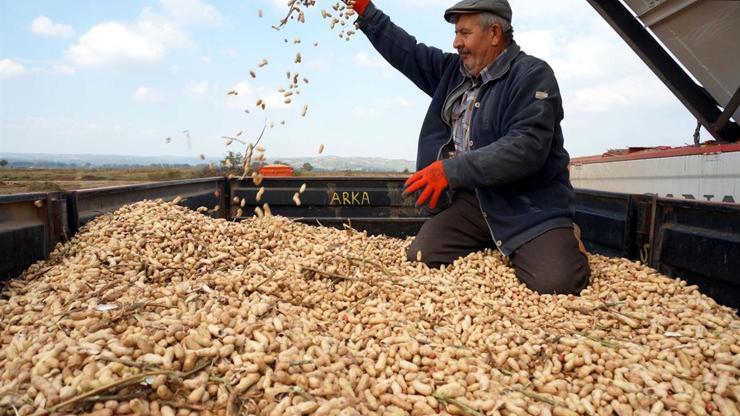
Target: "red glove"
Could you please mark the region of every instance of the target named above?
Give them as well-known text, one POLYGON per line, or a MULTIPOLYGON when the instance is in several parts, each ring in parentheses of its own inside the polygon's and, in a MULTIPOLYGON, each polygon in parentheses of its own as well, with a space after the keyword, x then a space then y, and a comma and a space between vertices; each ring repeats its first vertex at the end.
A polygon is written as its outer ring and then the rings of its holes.
POLYGON ((403 192, 404 196, 414 192, 424 187, 424 188, 416 203, 416 207, 421 206, 431 197, 429 207, 435 209, 442 192, 450 185, 446 177, 442 161, 436 161, 425 168, 417 172, 408 179, 405 183, 406 188, 403 192))
POLYGON ((353 8, 360 16, 363 14, 370 1, 371 0, 356 0, 353 8))

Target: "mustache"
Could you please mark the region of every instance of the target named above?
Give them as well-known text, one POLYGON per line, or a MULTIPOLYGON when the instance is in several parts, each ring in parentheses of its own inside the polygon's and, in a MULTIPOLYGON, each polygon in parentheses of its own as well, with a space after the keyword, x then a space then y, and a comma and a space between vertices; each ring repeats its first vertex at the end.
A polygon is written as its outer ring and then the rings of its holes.
POLYGON ((470 50, 464 48, 461 48, 457 49, 459 55, 464 55, 472 53, 470 51, 470 50))

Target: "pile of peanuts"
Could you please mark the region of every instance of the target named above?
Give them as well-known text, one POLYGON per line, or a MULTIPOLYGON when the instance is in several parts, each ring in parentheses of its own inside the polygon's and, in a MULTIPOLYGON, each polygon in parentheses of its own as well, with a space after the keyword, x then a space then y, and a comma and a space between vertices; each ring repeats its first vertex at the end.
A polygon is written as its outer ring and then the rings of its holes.
POLYGON ((592 282, 581 297, 538 295, 519 283, 507 261, 496 252, 477 252, 439 270, 406 259, 405 250, 410 241, 368 235, 348 227, 342 230, 309 226, 270 215, 239 222, 211 218, 162 200, 138 202, 84 225, 78 235, 6 285, 0 297, 0 415, 80 414, 99 415, 130 414, 153 415, 528 415, 737 415, 740 396, 740 320, 733 310, 720 306, 693 287, 629 260, 590 255, 592 282))

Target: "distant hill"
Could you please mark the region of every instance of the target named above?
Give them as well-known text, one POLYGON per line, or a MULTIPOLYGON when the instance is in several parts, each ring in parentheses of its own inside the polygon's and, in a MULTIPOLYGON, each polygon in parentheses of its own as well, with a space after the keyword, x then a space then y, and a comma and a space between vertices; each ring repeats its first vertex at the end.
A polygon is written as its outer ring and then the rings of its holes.
POLYGON ((4 159, 9 162, 8 166, 19 168, 27 167, 34 168, 85 168, 114 167, 130 167, 159 165, 172 166, 196 166, 218 161, 214 160, 201 160, 197 157, 159 156, 131 156, 84 154, 59 154, 27 153, 0 153, 0 159, 4 159))
POLYGON ((270 164, 277 161, 286 163, 296 168, 301 168, 305 163, 309 163, 315 171, 353 171, 376 172, 403 172, 404 170, 415 171, 415 162, 402 159, 393 159, 362 157, 321 156, 323 157, 289 158, 279 158, 269 159, 270 164))
MULTIPOLYGON (((202 166, 211 163, 218 164, 220 159, 206 157, 205 161, 197 157, 163 156, 133 156, 81 154, 4 153, 0 153, 0 159, 8 160, 8 168, 101 168, 157 166, 170 167, 202 166)), ((298 169, 308 162, 317 171, 350 171, 373 172, 402 172, 406 170, 411 171, 415 170, 415 162, 410 160, 360 157, 322 156, 322 157, 288 158, 277 157, 268 159, 269 164, 278 161, 286 163, 298 169)))

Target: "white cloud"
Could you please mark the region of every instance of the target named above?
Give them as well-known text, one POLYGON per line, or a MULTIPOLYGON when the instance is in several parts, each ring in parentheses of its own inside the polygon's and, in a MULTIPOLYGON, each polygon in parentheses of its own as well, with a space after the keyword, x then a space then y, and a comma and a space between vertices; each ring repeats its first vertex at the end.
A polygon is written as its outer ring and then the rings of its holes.
POLYGON ((583 7, 572 0, 562 0, 564 4, 539 0, 512 0, 516 25, 517 12, 522 26, 536 29, 515 31, 515 37, 525 52, 547 61, 553 68, 560 85, 566 115, 578 114, 581 119, 603 116, 598 114, 640 108, 644 111, 671 104, 675 100, 669 92, 610 28, 588 7, 583 7), (558 22, 553 25, 546 22, 558 22))
POLYGON ((150 87, 143 87, 143 86, 136 89, 136 90, 132 95, 132 99, 137 102, 150 104, 155 103, 160 103, 163 99, 162 95, 150 87))
POLYGON ((241 111, 247 109, 250 111, 255 111, 255 104, 256 100, 252 92, 251 84, 247 81, 243 81, 231 87, 231 90, 235 91, 239 94, 235 96, 231 95, 226 95, 226 103, 227 107, 233 109, 241 111))
POLYGON ((236 91, 239 95, 243 97, 243 96, 251 94, 252 92, 251 84, 247 81, 243 81, 233 86, 232 90, 236 91))
POLYGON ((44 15, 40 15, 31 22, 30 29, 32 32, 39 35, 55 37, 69 37, 74 36, 75 32, 73 28, 70 25, 55 23, 50 19, 44 15))
POLYGON ((270 5, 282 11, 283 10, 288 10, 288 4, 289 0, 269 0, 270 5))
POLYGON ((666 88, 655 82, 647 82, 639 77, 627 77, 604 83, 594 84, 565 93, 564 98, 566 112, 570 111, 574 113, 598 113, 626 109, 633 106, 637 103, 644 108, 659 107, 671 104, 674 99, 666 88))
POLYGON ((226 106, 230 108, 241 111, 248 110, 251 112, 261 112, 262 110, 256 106, 257 100, 263 100, 267 111, 274 110, 284 110, 293 107, 300 96, 292 95, 291 100, 295 102, 286 105, 283 94, 273 90, 268 91, 265 87, 260 87, 255 90, 248 81, 243 81, 230 88, 239 94, 235 96, 227 96, 226 106))
POLYGON ((401 96, 397 97, 396 97, 395 101, 400 106, 406 108, 408 108, 412 106, 410 102, 405 98, 401 96))
POLYGON ((352 111, 353 116, 357 118, 363 119, 367 119, 376 118, 381 113, 378 109, 371 107, 363 107, 355 106, 352 111))
POLYGON ((621 91, 613 86, 603 85, 595 85, 576 90, 569 94, 572 98, 572 100, 567 108, 575 112, 604 112, 612 110, 616 107, 624 105, 629 103, 627 96, 621 91))
POLYGON ((58 63, 56 63, 52 65, 51 72, 57 74, 63 75, 70 76, 75 74, 75 68, 71 66, 64 64, 58 63))
POLYGON ((28 72, 24 65, 16 61, 9 59, 0 59, 0 77, 8 78, 12 77, 21 76, 28 72))
POLYGON ((149 63, 159 61, 171 49, 190 46, 192 42, 184 29, 188 26, 197 25, 220 25, 224 19, 215 7, 200 0, 161 0, 162 13, 154 13, 149 6, 144 8, 135 22, 130 24, 114 21, 98 23, 77 39, 77 43, 68 48, 65 52, 66 57, 78 66, 91 67, 114 66, 112 65, 149 63))
POLYGON ((536 56, 542 59, 549 60, 553 57, 556 48, 555 37, 552 30, 536 30, 516 33, 516 41, 526 53, 536 56))
MULTIPOLYGON (((284 102, 286 98, 280 93, 276 91, 265 92, 261 89, 260 89, 267 108, 274 109, 286 109, 292 106, 294 104, 287 104, 284 102)), ((297 101, 298 97, 294 95, 291 98, 292 101, 297 101)))
POLYGON ((154 14, 146 7, 135 24, 128 25, 117 22, 108 22, 97 24, 79 38, 77 43, 69 48, 65 53, 68 58, 78 66, 91 67, 97 67, 131 63, 148 63, 160 60, 169 49, 177 47, 183 47, 191 44, 188 36, 176 26, 154 14))
POLYGON ((550 23, 555 22, 561 22, 565 20, 572 20, 595 15, 595 13, 589 6, 583 7, 583 2, 580 0, 511 0, 510 2, 513 13, 513 17, 512 21, 515 26, 526 23, 533 20, 550 23))
POLYGON ((205 3, 200 0, 160 0, 165 13, 179 23, 185 25, 194 25, 217 26, 223 24, 223 18, 220 12, 211 4, 205 3))
POLYGON ((418 6, 450 6, 455 3, 447 0, 398 0, 400 4, 404 4, 415 7, 418 6))
POLYGON ((207 81, 202 81, 198 82, 191 83, 188 87, 188 91, 189 95, 194 96, 202 96, 206 95, 211 91, 211 87, 207 81))
POLYGON ((358 67, 363 68, 374 69, 381 70, 384 77, 391 77, 396 70, 381 57, 378 55, 371 56, 366 52, 358 52, 354 57, 354 62, 358 67))

